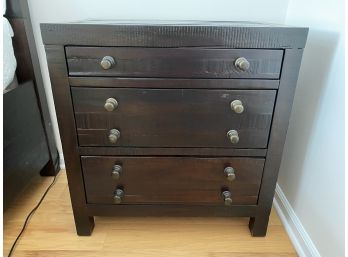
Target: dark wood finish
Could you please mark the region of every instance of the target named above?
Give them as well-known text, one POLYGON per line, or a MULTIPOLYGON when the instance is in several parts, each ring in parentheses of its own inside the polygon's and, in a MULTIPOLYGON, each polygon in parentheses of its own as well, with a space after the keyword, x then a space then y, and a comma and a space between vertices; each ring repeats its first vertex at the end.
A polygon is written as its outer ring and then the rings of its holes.
POLYGON ((50 157, 47 147, 45 133, 41 121, 40 111, 36 100, 36 96, 33 82, 29 81, 16 87, 3 95, 3 103, 4 107, 3 116, 4 121, 3 128, 3 159, 4 199, 3 203, 6 210, 9 206, 28 184, 31 180, 39 175, 39 171, 42 170, 49 161, 50 157))
POLYGON ((196 78, 243 78, 278 79, 282 62, 283 50, 236 49, 174 48, 151 48, 117 47, 66 47, 67 62, 70 76, 104 76, 133 77, 196 78), (240 57, 244 57, 250 62, 250 68, 246 71, 242 71, 235 66, 235 60, 240 57), (106 70, 101 67, 100 63, 104 56, 112 56, 116 63, 111 68, 106 70))
POLYGON ((28 5, 26 0, 6 0, 6 12, 4 16, 8 19, 14 32, 14 37, 12 38, 13 48, 17 63, 16 74, 14 79, 8 87, 3 91, 4 127, 4 146, 3 144, 4 155, 3 175, 4 181, 4 209, 8 208, 16 199, 30 182, 33 179, 40 175, 55 175, 59 170, 59 161, 50 120, 45 92, 43 86, 36 48, 32 30, 29 12, 28 5))
POLYGON ((268 149, 246 149, 224 148, 157 148, 159 147, 154 148, 118 147, 80 147, 79 150, 80 155, 120 155, 127 156, 125 155, 144 156, 182 156, 189 155, 206 157, 213 156, 221 157, 230 156, 260 157, 265 157, 268 149))
POLYGON ((236 79, 174 79, 152 78, 127 78, 105 77, 69 77, 69 82, 71 86, 78 87, 97 87, 128 88, 178 88, 183 89, 187 88, 194 89, 278 89, 279 84, 278 80, 236 79))
POLYGON ((86 200, 83 179, 78 151, 74 117, 73 111, 73 107, 70 95, 70 87, 68 81, 64 50, 64 46, 46 46, 46 52, 49 65, 49 72, 51 80, 56 109, 58 110, 57 115, 64 154, 65 163, 71 198, 75 221, 77 233, 82 236, 91 234, 94 226, 94 218, 86 214, 86 200))
POLYGON ((56 175, 59 171, 59 158, 54 135, 53 132, 46 94, 43 82, 36 46, 31 20, 28 3, 28 0, 6 0, 6 16, 9 20, 13 28, 14 32, 13 45, 17 63, 16 75, 20 84, 30 80, 34 81, 34 86, 37 97, 37 100, 41 115, 41 121, 44 128, 50 159, 44 170, 41 170, 41 175, 50 176, 56 175))
POLYGON ((249 90, 240 91, 236 90, 202 90, 180 89, 109 89, 82 88, 72 88, 76 124, 80 146, 115 146, 142 147, 202 147, 265 148, 267 145, 276 91, 272 90, 259 91, 249 90), (242 100, 245 109, 243 113, 238 114, 231 110, 230 103, 236 99, 242 100), (116 110, 109 112, 104 109, 105 100, 112 97, 118 100, 118 106, 116 110), (110 143, 108 137, 109 131, 114 128, 120 130, 121 136, 116 144, 110 143), (231 128, 238 131, 240 141, 236 144, 232 144, 226 134, 231 128))
POLYGON ((14 32, 14 36, 12 41, 13 43, 14 52, 17 63, 16 74, 19 83, 23 83, 30 80, 34 79, 34 72, 31 60, 27 35, 25 29, 25 19, 21 18, 13 18, 9 20, 9 21, 14 32))
POLYGON ((233 48, 304 48, 307 38, 308 28, 290 27, 280 25, 245 22, 234 22, 224 21, 220 22, 208 21, 182 21, 178 23, 177 21, 133 21, 112 20, 110 21, 90 21, 82 22, 83 25, 74 23, 66 24, 51 24, 47 23, 41 24, 42 37, 44 44, 99 46, 117 46, 152 47, 208 47, 233 48))
POLYGON ((283 148, 285 142, 292 105, 303 51, 302 49, 289 49, 285 51, 285 57, 283 65, 283 69, 276 103, 269 144, 265 165, 264 173, 262 179, 262 186, 260 190, 258 205, 260 211, 251 219, 249 224, 252 235, 257 236, 265 236, 266 234, 269 216, 273 200, 280 165, 282 157, 283 148))
POLYGON ((6 17, 23 17, 23 9, 22 11, 23 6, 21 5, 21 1, 23 0, 6 0, 6 17))
POLYGON ((245 216, 251 217, 249 226, 253 236, 265 236, 280 163, 302 52, 309 29, 248 23, 219 22, 213 23, 157 23, 121 22, 110 24, 106 22, 102 24, 41 24, 43 38, 46 48, 63 143, 73 207, 78 233, 86 235, 91 234, 92 216, 99 215, 181 215, 245 216), (276 53, 278 68, 260 65, 255 71, 264 68, 272 73, 256 80, 261 73, 254 73, 245 77, 235 77, 229 68, 233 63, 228 53, 260 53, 260 57, 268 59, 270 53, 276 53), (239 159, 238 169, 244 169, 245 179, 235 191, 241 196, 245 193, 253 198, 238 198, 234 206, 223 206, 214 190, 226 190, 223 178, 219 178, 222 166, 239 159), (234 124, 247 124, 243 129, 256 127, 257 117, 265 117, 268 125, 261 137, 252 129, 247 136, 250 142, 239 149, 224 145, 214 133, 223 128, 225 140, 227 129, 234 124), (126 66, 123 60, 113 56, 121 65, 121 69, 116 73, 117 65, 109 71, 96 70, 102 57, 121 53, 131 66, 126 66), (245 108, 245 113, 236 114, 231 111, 229 103, 236 92, 241 96, 247 96, 245 101, 252 104, 252 114, 245 108), (105 140, 105 130, 116 127, 121 130, 121 139, 116 147, 107 144, 105 140), (118 186, 122 187, 126 195, 124 204, 112 204, 112 191, 118 186), (111 177, 111 166, 118 163, 126 166, 120 180, 114 181, 111 177), (119 105, 117 109, 109 113, 103 110, 104 101, 110 97, 117 98, 119 105), (131 140, 145 132, 149 137, 140 144, 131 140), (102 130, 86 137, 83 132, 91 133, 90 128, 102 130), (79 133, 80 144, 89 146, 78 146, 76 127, 79 133), (249 165, 255 162, 262 162, 263 169, 258 165, 249 165), (70 67, 70 78, 67 69, 68 62, 70 67), (101 138, 96 137, 98 133, 104 134, 101 138), (63 48, 67 49, 67 60, 63 48), (262 149, 253 149, 249 147, 262 147, 262 149), (211 171, 220 170, 218 175, 211 171), (84 57, 92 57, 87 62, 84 57), (261 185, 256 187, 261 177, 261 185), (207 60, 214 66, 209 67, 207 60), (193 132, 197 131, 198 139, 193 132))
POLYGON ((223 205, 221 194, 222 189, 228 189, 232 194, 233 204, 256 204, 264 163, 264 159, 251 158, 204 158, 182 157, 104 157, 82 156, 82 166, 88 203, 113 204, 113 193, 116 188, 122 187, 125 193, 122 203, 126 204, 133 203, 142 204, 165 203, 206 204, 223 205), (227 180, 224 169, 229 166, 235 168, 236 179, 232 182, 227 180), (119 165, 123 168, 119 179, 112 179, 111 174, 112 168, 115 164, 119 165), (98 183, 94 182, 98 179, 98 183))
POLYGON ((102 216, 168 216, 174 216, 193 217, 197 216, 206 217, 214 216, 223 217, 246 217, 254 215, 257 210, 257 205, 238 205, 226 206, 193 205, 167 204, 145 204, 139 205, 135 204, 127 205, 95 204, 87 204, 87 212, 89 215, 102 216))

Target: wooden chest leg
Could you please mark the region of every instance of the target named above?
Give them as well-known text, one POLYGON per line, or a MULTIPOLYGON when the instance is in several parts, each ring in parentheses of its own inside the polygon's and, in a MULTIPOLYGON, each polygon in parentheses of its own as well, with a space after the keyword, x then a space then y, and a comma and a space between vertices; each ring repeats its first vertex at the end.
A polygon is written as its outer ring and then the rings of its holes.
POLYGON ((75 214, 75 223, 77 234, 80 236, 90 236, 94 228, 95 223, 94 222, 94 217, 92 216, 78 216, 78 218, 75 214))
POLYGON ((251 217, 249 221, 249 228, 252 236, 255 237, 264 237, 266 234, 268 225, 269 217, 270 216, 260 216, 258 217, 251 217))

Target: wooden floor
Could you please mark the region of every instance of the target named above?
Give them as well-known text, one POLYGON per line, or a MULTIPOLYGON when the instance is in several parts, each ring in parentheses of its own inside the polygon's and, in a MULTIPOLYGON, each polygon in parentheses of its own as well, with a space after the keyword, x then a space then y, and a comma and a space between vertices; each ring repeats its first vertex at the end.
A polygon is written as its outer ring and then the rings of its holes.
MULTIPOLYGON (((46 198, 33 217, 14 252, 13 256, 38 256, 61 257, 71 256, 76 257, 80 256, 87 257, 95 256, 108 257, 118 257, 142 256, 149 257, 161 256, 168 257, 175 256, 223 257, 249 257, 253 256, 270 257, 288 257, 297 255, 274 210, 272 212, 267 236, 263 238, 252 238, 247 227, 248 218, 181 218, 165 217, 161 218, 147 217, 142 218, 136 217, 96 217, 96 226, 91 237, 78 237, 75 231, 65 171, 60 171, 57 182, 48 194, 46 198)), ((19 232, 26 216, 36 203, 52 180, 52 177, 38 177, 25 191, 18 199, 15 204, 4 213, 4 256, 6 256, 15 238, 19 232)))

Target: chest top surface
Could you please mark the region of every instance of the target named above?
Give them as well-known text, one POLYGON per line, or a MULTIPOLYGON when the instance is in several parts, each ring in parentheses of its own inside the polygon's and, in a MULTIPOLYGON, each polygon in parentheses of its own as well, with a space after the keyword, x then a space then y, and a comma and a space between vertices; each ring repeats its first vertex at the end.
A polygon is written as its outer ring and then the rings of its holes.
POLYGON ((41 23, 42 38, 45 45, 80 45, 127 46, 150 47, 186 47, 195 46, 229 48, 277 48, 281 49, 298 48, 304 48, 308 32, 308 28, 286 26, 284 25, 244 21, 177 21, 171 20, 167 21, 163 20, 86 20, 77 22, 63 23, 41 23))

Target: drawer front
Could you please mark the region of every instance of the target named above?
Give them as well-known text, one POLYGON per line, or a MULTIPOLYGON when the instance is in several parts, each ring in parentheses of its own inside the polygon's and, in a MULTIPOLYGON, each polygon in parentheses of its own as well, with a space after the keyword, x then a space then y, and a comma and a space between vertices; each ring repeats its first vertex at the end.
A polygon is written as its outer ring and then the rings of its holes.
POLYGON ((184 78, 247 78, 278 79, 280 74, 283 54, 283 50, 243 49, 206 49, 202 48, 198 49, 190 48, 146 48, 112 47, 66 47, 66 55, 69 73, 70 76, 106 76, 129 77, 152 77, 173 78, 177 77, 184 78), (105 56, 112 57, 113 61, 108 58, 104 63, 111 64, 111 67, 102 67, 101 62, 105 56), (241 57, 245 58, 247 62, 235 62, 241 57))
POLYGON ((163 157, 158 158, 150 157, 105 157, 81 156, 85 187, 88 203, 105 204, 111 204, 115 203, 114 194, 117 189, 121 189, 124 194, 120 202, 122 204, 152 204, 159 203, 224 205, 225 203, 221 193, 228 190, 231 194, 232 204, 256 204, 264 165, 264 159, 254 158, 219 158, 163 157), (232 167, 234 170, 234 180, 228 180, 224 171, 226 167, 232 167), (121 168, 120 177, 112 176, 113 166, 118 164, 121 168))
POLYGON ((79 144, 81 146, 112 146, 135 147, 212 147, 235 148, 266 148, 267 146, 276 92, 275 90, 202 90, 180 89, 130 89, 108 88, 72 88, 72 93, 79 144), (104 106, 107 98, 114 98, 118 102, 113 111, 107 111, 104 106), (242 113, 237 113, 230 108, 233 100, 240 100, 244 109, 242 113), (120 136, 116 142, 111 142, 109 136, 112 129, 120 130, 120 136), (231 130, 236 130, 240 141, 232 143, 227 133, 231 130))

